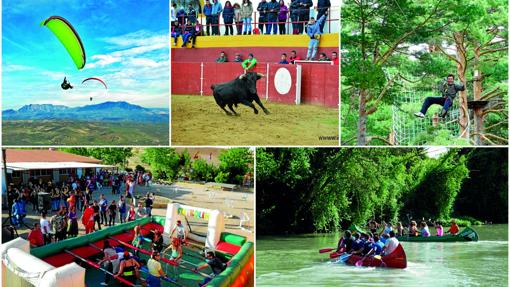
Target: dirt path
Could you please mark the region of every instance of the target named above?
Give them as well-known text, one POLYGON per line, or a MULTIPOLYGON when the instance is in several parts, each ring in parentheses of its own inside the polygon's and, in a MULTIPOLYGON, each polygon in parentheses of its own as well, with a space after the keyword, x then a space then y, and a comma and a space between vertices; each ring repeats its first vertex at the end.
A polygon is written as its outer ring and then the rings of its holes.
POLYGON ((251 108, 241 105, 236 109, 240 116, 227 116, 216 104, 213 97, 205 96, 192 96, 172 95, 172 145, 304 145, 338 146, 338 110, 310 105, 288 105, 262 102, 272 114, 266 115, 259 109, 259 114, 255 115, 251 108), (333 137, 333 139, 325 140, 319 138, 322 136, 333 137))

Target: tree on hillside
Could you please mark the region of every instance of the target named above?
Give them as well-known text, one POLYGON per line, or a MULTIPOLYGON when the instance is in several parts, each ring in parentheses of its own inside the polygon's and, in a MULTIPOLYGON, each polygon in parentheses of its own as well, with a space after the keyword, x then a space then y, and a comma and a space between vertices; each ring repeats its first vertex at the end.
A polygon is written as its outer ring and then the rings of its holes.
POLYGON ((142 162, 150 165, 151 170, 155 176, 155 178, 164 179, 168 179, 172 180, 176 178, 178 174, 180 157, 178 153, 172 148, 145 148, 141 156, 142 162))
POLYGON ((209 182, 210 181, 214 181, 215 178, 217 174, 217 169, 213 164, 209 164, 203 159, 198 159, 194 161, 193 161, 191 165, 192 171, 190 176, 192 180, 203 181, 209 182))
POLYGON ((184 149, 184 150, 179 156, 179 167, 180 165, 179 177, 188 177, 191 169, 191 157, 189 153, 188 149, 184 149))
POLYGON ((115 165, 123 165, 128 161, 126 160, 132 156, 132 148, 120 148, 62 148, 60 150, 67 152, 84 156, 92 157, 98 159, 102 160, 104 164, 115 165))
POLYGON ((242 184, 245 175, 249 172, 253 172, 253 155, 248 148, 232 148, 228 149, 222 150, 219 156, 220 164, 218 168, 218 173, 216 177, 215 176, 215 181, 219 183, 229 183, 242 184))

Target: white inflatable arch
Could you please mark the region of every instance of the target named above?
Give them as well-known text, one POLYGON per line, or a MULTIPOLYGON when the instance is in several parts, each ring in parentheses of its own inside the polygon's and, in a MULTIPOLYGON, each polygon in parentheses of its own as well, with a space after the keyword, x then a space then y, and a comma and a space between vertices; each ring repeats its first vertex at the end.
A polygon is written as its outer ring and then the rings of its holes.
POLYGON ((85 287, 85 269, 73 262, 57 268, 30 254, 30 247, 29 242, 21 238, 17 238, 1 245, 0 250, 2 262, 2 286, 17 287, 27 287, 31 286, 44 287, 85 287))
MULTIPOLYGON (((202 208, 179 204, 180 203, 168 203, 164 230, 164 234, 168 236, 178 219, 181 220, 183 224, 186 223, 183 217, 194 218, 199 218, 208 221, 207 233, 205 237, 196 234, 188 233, 187 237, 198 242, 204 243, 207 249, 214 250, 220 239, 221 234, 224 230, 225 226, 224 221, 224 215, 222 211, 202 208)), ((165 240, 170 237, 164 235, 165 240)))

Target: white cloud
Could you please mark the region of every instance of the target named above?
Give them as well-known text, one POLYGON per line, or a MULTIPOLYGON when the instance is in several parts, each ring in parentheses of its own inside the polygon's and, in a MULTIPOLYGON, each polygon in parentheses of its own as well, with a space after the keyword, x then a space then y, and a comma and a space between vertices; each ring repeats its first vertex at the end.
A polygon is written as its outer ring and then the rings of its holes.
POLYGON ((94 55, 90 57, 92 58, 91 59, 96 61, 94 61, 86 65, 84 69, 91 69, 97 67, 102 67, 113 64, 113 63, 117 63, 121 61, 121 58, 110 55, 94 55))
POLYGON ((9 65, 4 65, 2 68, 3 71, 6 72, 11 72, 24 71, 33 70, 34 68, 30 66, 21 65, 11 64, 9 65))
POLYGON ((66 73, 60 72, 46 71, 42 71, 41 74, 51 79, 52 80, 63 80, 66 75, 64 74, 66 73))

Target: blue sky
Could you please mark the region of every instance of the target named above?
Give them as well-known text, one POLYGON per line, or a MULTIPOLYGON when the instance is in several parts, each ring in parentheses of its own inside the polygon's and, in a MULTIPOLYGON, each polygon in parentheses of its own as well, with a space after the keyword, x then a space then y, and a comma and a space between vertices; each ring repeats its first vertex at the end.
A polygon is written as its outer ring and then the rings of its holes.
POLYGON ((27 104, 60 104, 70 106, 79 106, 110 101, 125 101, 147 107, 168 108, 169 98, 169 78, 168 1, 156 0, 131 1, 127 0, 109 1, 67 0, 41 0, 35 1, 3 0, 2 8, 2 109, 16 109, 27 104), (79 71, 63 46, 48 28, 39 26, 42 21, 53 15, 62 16, 70 22, 81 37, 86 53, 86 66, 79 71), (108 92, 101 88, 100 83, 92 81, 82 85, 81 81, 88 77, 98 77, 104 80, 109 87, 108 92), (61 90, 60 85, 65 75, 75 88, 71 90, 61 90), (94 100, 90 102, 91 95, 94 100))

